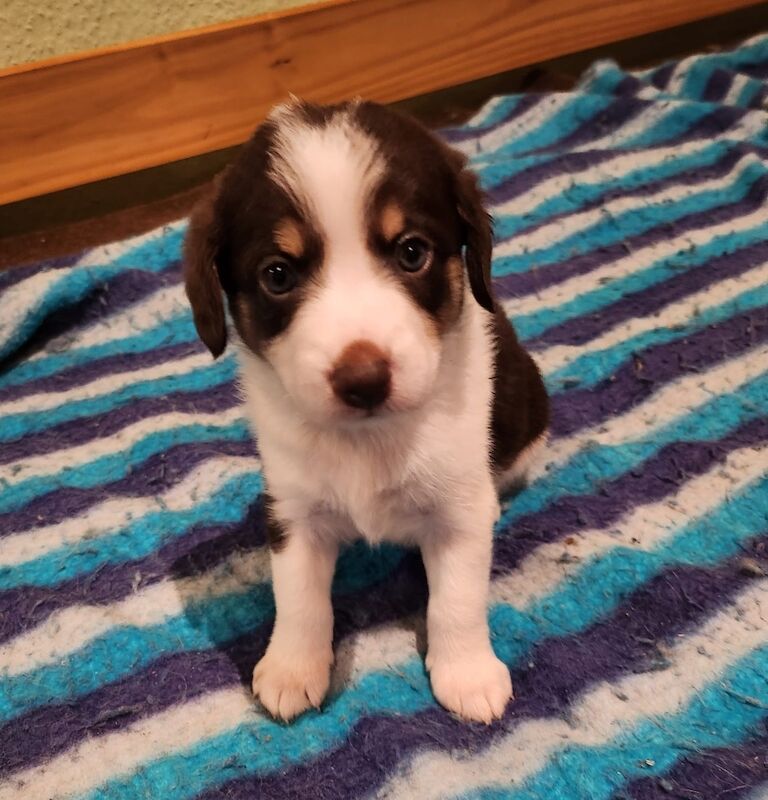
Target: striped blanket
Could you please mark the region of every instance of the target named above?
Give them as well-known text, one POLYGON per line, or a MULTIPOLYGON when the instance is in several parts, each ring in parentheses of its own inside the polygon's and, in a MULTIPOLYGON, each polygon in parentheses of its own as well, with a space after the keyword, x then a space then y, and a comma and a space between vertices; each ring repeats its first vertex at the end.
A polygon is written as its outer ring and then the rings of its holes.
POLYGON ((434 703, 420 653, 426 584, 418 554, 393 547, 351 546, 341 557, 334 585, 337 662, 331 696, 322 709, 285 726, 266 718, 249 696, 250 672, 265 648, 273 617, 258 454, 239 405, 232 354, 214 363, 196 338, 178 272, 184 221, 133 239, 0 275, 0 800, 182 798, 511 798, 525 800, 753 797, 768 780, 768 219, 765 204, 768 187, 768 43, 765 36, 727 53, 694 57, 637 75, 600 62, 573 93, 496 97, 466 126, 444 132, 447 139, 473 157, 498 221, 494 266, 499 296, 543 369, 553 400, 552 445, 529 487, 505 505, 496 536, 490 616, 494 647, 511 669, 517 697, 502 720, 488 727, 458 722, 434 703))

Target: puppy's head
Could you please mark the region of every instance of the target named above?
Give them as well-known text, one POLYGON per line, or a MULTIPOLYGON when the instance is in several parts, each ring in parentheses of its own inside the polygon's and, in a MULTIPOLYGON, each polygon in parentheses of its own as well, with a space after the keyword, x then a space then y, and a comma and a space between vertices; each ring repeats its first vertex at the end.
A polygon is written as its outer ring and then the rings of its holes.
POLYGON ((494 307, 490 286, 491 228, 474 175, 466 169, 464 157, 453 151, 415 121, 372 103, 353 103, 327 107, 298 103, 278 108, 245 145, 234 164, 215 182, 210 197, 193 212, 185 248, 185 276, 198 334, 216 357, 226 348, 224 294, 243 345, 271 366, 289 395, 309 418, 330 422, 380 416, 419 407, 429 395, 437 374, 445 337, 461 316, 467 281, 476 302, 489 311, 494 307))

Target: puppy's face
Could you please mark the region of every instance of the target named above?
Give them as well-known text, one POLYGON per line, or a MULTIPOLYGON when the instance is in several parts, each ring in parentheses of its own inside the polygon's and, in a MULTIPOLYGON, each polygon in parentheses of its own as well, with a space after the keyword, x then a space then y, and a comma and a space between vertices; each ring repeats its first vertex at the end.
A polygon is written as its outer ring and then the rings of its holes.
POLYGON ((264 123, 216 185, 212 196, 193 213, 185 249, 186 284, 200 336, 216 356, 223 350, 227 339, 221 291, 226 295, 233 320, 243 344, 272 367, 287 392, 307 416, 317 421, 341 423, 418 408, 430 394, 440 363, 444 338, 461 316, 467 278, 478 303, 491 310, 490 279, 491 230, 473 175, 464 169, 464 160, 415 122, 375 104, 357 103, 324 108, 303 103, 280 108, 264 123))

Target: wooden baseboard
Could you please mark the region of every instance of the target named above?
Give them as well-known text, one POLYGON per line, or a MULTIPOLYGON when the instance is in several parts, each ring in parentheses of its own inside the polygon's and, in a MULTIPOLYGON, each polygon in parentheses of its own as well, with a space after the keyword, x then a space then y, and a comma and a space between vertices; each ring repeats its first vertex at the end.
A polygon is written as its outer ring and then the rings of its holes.
POLYGON ((358 95, 384 102, 395 101, 547 59, 757 4, 750 0, 481 0, 333 0, 314 6, 6 70, 0 73, 0 203, 6 203, 219 149, 242 142, 273 105, 292 93, 319 102, 331 102, 358 95))

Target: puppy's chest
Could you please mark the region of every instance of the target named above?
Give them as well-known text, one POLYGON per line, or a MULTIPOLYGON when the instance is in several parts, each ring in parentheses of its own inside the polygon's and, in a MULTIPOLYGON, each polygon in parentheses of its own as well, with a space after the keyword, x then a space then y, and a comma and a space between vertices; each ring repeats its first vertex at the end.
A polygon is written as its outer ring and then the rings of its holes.
POLYGON ((325 534, 347 540, 361 537, 372 543, 384 541, 412 541, 422 538, 437 522, 440 492, 414 466, 403 464, 399 470, 381 461, 357 458, 342 464, 328 464, 313 471, 312 478, 306 485, 311 521, 325 534))

